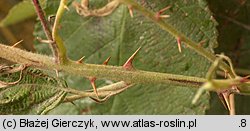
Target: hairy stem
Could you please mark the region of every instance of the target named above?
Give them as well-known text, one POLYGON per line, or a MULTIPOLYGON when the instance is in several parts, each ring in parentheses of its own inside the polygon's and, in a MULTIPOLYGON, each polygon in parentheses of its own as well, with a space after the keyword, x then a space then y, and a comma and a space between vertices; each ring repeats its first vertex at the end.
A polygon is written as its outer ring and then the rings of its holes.
POLYGON ((108 79, 118 81, 124 81, 129 84, 131 83, 152 84, 170 84, 186 86, 198 87, 202 85, 206 81, 204 78, 187 76, 179 75, 164 73, 153 72, 138 70, 127 70, 122 67, 102 65, 88 64, 79 64, 70 60, 67 64, 55 64, 51 57, 41 55, 21 50, 22 49, 13 48, 0 44, 1 51, 0 53, 0 57, 17 63, 29 65, 41 68, 62 70, 63 71, 73 75, 77 75, 85 77, 93 77, 108 79))

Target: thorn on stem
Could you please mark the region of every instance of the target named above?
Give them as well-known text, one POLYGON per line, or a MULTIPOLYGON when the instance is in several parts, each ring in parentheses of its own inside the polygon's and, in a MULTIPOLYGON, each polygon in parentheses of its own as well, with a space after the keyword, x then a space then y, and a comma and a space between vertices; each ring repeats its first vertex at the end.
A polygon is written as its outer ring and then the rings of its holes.
POLYGON ((78 60, 75 62, 79 64, 83 63, 83 59, 86 57, 84 56, 82 57, 78 60))
POLYGON ((135 68, 133 66, 132 63, 134 59, 134 58, 138 52, 141 48, 140 46, 132 55, 125 63, 123 66, 125 69, 130 70, 135 68))
POLYGON ((21 40, 17 42, 11 46, 13 48, 20 44, 20 43, 24 41, 22 40, 21 40))
MULTIPOLYGON (((99 97, 97 89, 95 83, 96 77, 90 77, 89 79, 92 87, 94 91, 94 92, 96 95, 97 99, 91 97, 91 99, 96 100, 100 100, 101 101, 99 97)), ((111 57, 109 57, 102 63, 105 65, 107 65, 111 57)), ((83 59, 82 57, 80 60, 83 59)))
POLYGON ((108 63, 111 58, 112 57, 108 57, 103 63, 103 65, 107 65, 108 63))
POLYGON ((90 82, 95 94, 96 94, 96 96, 99 100, 99 97, 95 83, 96 77, 93 77, 89 78, 90 82))
POLYGON ((231 86, 233 87, 224 90, 218 91, 217 92, 217 93, 219 97, 219 98, 224 106, 224 107, 230 111, 231 111, 232 107, 230 103, 230 95, 236 93, 240 93, 240 92, 237 86, 231 86))
POLYGON ((178 49, 180 53, 182 52, 181 43, 181 39, 182 38, 178 37, 177 38, 178 49))

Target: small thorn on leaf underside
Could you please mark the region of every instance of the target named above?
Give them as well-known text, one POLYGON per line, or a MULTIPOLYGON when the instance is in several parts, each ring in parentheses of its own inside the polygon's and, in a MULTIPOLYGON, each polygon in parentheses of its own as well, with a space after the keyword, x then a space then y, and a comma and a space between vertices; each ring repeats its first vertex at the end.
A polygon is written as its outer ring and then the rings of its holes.
POLYGON ((84 56, 82 57, 78 60, 75 62, 79 64, 83 63, 83 59, 86 57, 84 56))
POLYGON ((170 8, 172 7, 170 6, 168 6, 164 8, 157 12, 155 18, 156 16, 157 21, 158 20, 162 18, 168 18, 171 16, 169 15, 162 15, 164 12, 170 8))
POLYGON ((180 53, 182 52, 181 43, 181 39, 182 38, 178 37, 177 38, 178 49, 180 53))
POLYGON ((22 42, 24 41, 22 40, 21 40, 17 42, 11 46, 12 48, 17 46, 18 45, 22 42))
POLYGON ((134 16, 133 13, 133 8, 130 4, 128 7, 130 15, 133 19, 134 16))
POLYGON ((132 64, 132 63, 134 59, 134 58, 138 52, 141 48, 140 46, 133 54, 125 63, 123 66, 125 69, 130 70, 134 69, 133 65, 132 64))

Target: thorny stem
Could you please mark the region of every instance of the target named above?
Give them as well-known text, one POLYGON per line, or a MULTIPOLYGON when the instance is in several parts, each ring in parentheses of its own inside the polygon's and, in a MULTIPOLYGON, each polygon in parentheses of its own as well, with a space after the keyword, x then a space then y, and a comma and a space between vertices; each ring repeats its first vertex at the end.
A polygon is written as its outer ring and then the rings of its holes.
MULTIPOLYGON (((52 32, 52 39, 48 33, 46 33, 47 37, 52 40, 57 44, 58 48, 56 48, 58 52, 58 59, 60 64, 54 64, 52 58, 45 56, 24 51, 6 46, 0 44, 1 51, 0 54, 1 57, 11 61, 23 64, 31 65, 37 67, 51 69, 51 68, 64 71, 71 74, 78 75, 86 77, 94 76, 99 78, 103 78, 112 80, 123 81, 127 83, 156 84, 162 83, 196 87, 200 87, 207 79, 196 77, 186 76, 170 74, 164 73, 152 72, 137 70, 130 71, 125 69, 121 67, 112 66, 108 66, 89 64, 78 64, 67 59, 66 53, 66 49, 62 40, 58 33, 59 25, 60 20, 62 16, 66 6, 67 0, 61 0, 60 5, 57 12, 55 21, 52 32), (15 57, 12 55, 15 54, 15 57)), ((216 59, 216 56, 205 49, 201 47, 195 42, 191 40, 183 34, 167 23, 164 20, 156 18, 154 13, 146 9, 138 4, 132 0, 117 0, 131 7, 141 13, 146 17, 150 19, 157 24, 164 30, 168 32, 176 38, 180 39, 184 43, 189 47, 212 62, 216 59)), ((70 92, 77 95, 70 96, 66 101, 74 100, 88 96, 93 96, 94 94, 92 91, 91 93, 85 92, 79 92, 78 90, 70 89, 66 90, 70 92)), ((48 31, 46 26, 47 21, 44 19, 44 15, 39 4, 37 0, 33 0, 35 6, 39 17, 44 28, 45 32, 48 31)), ((234 78, 233 72, 228 65, 223 61, 220 66, 224 71, 228 72, 231 77, 234 78)), ((104 90, 101 95, 106 95, 110 92, 104 90)), ((245 92, 250 92, 247 88, 245 92)), ((234 115, 234 111, 230 113, 234 115)))
POLYGON ((41 68, 61 70, 70 74, 83 76, 84 77, 94 77, 107 79, 119 81, 124 81, 128 84, 132 83, 151 84, 172 84, 186 86, 198 87, 202 85, 206 81, 204 78, 187 76, 179 75, 164 73, 153 72, 137 70, 127 70, 122 67, 104 65, 86 64, 77 64, 76 62, 70 61, 66 64, 54 64, 54 63, 51 57, 41 55, 21 50, 22 49, 13 48, 0 44, 1 51, 0 56, 5 59, 18 63, 22 64, 29 65, 41 68))
MULTIPOLYGON (((136 10, 146 17, 147 18, 151 20, 158 25, 164 30, 168 32, 176 38, 182 39, 180 40, 187 45, 190 49, 192 49, 209 60, 209 61, 214 62, 216 58, 216 56, 212 53, 203 48, 204 47, 198 46, 199 44, 191 40, 186 36, 180 32, 178 31, 172 26, 167 23, 162 19, 157 19, 159 18, 155 17, 155 13, 149 10, 148 10, 133 0, 117 0, 129 6, 132 6, 134 10, 136 10)), ((229 75, 233 78, 235 77, 230 69, 230 68, 225 62, 221 62, 221 63, 220 67, 225 71, 229 73, 229 75)))
POLYGON ((61 23, 59 23, 62 16, 65 10, 67 4, 67 0, 61 0, 60 3, 59 7, 56 14, 54 25, 52 31, 52 35, 53 41, 57 44, 58 48, 59 57, 58 58, 60 64, 64 64, 68 62, 68 60, 66 54, 66 49, 64 45, 64 43, 62 39, 59 35, 58 32, 60 26, 59 24, 61 23))
POLYGON ((56 59, 59 57, 58 54, 58 49, 57 44, 53 41, 52 34, 50 27, 46 18, 45 17, 44 12, 40 5, 39 0, 32 0, 36 11, 38 17, 40 21, 46 36, 49 41, 52 41, 52 43, 50 43, 50 46, 52 51, 53 57, 55 58, 56 64, 58 60, 56 59))
MULTIPOLYGON (((120 66, 99 65, 93 64, 79 64, 73 61, 70 61, 66 64, 54 64, 53 58, 34 53, 28 52, 17 48, 13 48, 2 44, 0 44, 0 57, 1 57, 7 60, 21 64, 32 66, 45 69, 52 69, 61 70, 67 73, 74 75, 82 76, 87 78, 91 77, 95 77, 103 79, 107 79, 117 81, 123 81, 129 84, 138 84, 136 83, 145 84, 166 84, 194 87, 198 88, 204 83, 208 81, 204 78, 190 76, 186 76, 173 74, 154 72, 138 70, 127 70, 120 66)), ((246 94, 250 93, 249 85, 247 88, 240 88, 240 91, 246 94)), ((220 79, 212 79, 215 81, 220 79)), ((250 84, 249 82, 242 84, 250 84)))
MULTIPOLYGON (((163 20, 155 17, 155 13, 143 7, 133 0, 117 0, 127 5, 132 7, 146 17, 151 20, 158 25, 164 30, 168 32, 172 35, 177 39, 181 39, 181 41, 187 45, 190 49, 192 49, 209 60, 209 61, 214 62, 216 58, 216 56, 200 46, 197 45, 199 44, 195 42, 190 39, 186 36, 180 32, 179 32, 173 27, 167 23, 163 20)), ((220 68, 224 71, 229 73, 228 74, 231 78, 235 78, 236 77, 233 73, 229 66, 224 62, 221 62, 220 64, 220 68)), ((234 103, 233 94, 231 94, 230 100, 234 103)), ((234 112, 230 112, 230 114, 234 115, 234 112)))

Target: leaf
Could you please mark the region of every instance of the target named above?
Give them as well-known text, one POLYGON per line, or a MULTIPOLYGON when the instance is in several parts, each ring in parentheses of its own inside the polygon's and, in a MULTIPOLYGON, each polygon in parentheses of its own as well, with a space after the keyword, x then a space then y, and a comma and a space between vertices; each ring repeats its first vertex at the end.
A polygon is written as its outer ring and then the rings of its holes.
MULTIPOLYGON (((209 62, 204 58, 183 45, 183 52, 179 53, 175 38, 152 22, 142 16, 135 11, 134 18, 130 17, 127 7, 122 5, 110 15, 105 17, 83 17, 78 15, 73 7, 69 5, 70 11, 66 11, 61 22, 61 28, 59 31, 66 45, 69 57, 75 61, 85 55, 85 62, 101 64, 108 56, 111 56, 110 65, 121 66, 139 46, 143 47, 135 59, 134 65, 137 69, 158 72, 162 72, 202 77, 204 77, 209 66, 209 62)), ((192 105, 191 102, 197 90, 190 87, 183 87, 171 85, 153 85, 139 84, 114 97, 104 104, 87 103, 86 100, 81 100, 76 106, 83 107, 81 101, 84 102, 85 111, 84 114, 173 114, 204 114, 209 105, 209 95, 206 94, 202 96, 197 105, 192 105)), ((172 5, 171 9, 165 13, 171 16, 166 21, 185 34, 191 39, 197 42, 206 40, 204 47, 211 51, 217 44, 216 40, 217 34, 215 26, 216 22, 211 19, 211 14, 204 0, 191 0, 187 1, 179 0, 146 0, 145 7, 155 12, 167 6, 172 5)), ((103 6, 108 1, 90 0, 90 7, 95 8, 103 6)), ((75 88, 83 87, 91 89, 89 81, 74 82, 75 88)), ((49 5, 54 5, 55 1, 51 1, 47 3, 50 11, 54 6, 49 5)), ((56 110, 62 114, 66 114, 59 107, 56 110)), ((108 83, 108 80, 102 80, 103 84, 108 83)), ((72 111, 73 106, 68 108, 72 111)), ((75 112, 77 115, 79 112, 75 112)))
MULTIPOLYGON (((10 10, 8 14, 4 19, 0 21, 0 27, 4 27, 14 24, 18 23, 27 19, 31 17, 35 16, 36 13, 33 6, 32 2, 30 0, 28 1, 29 0, 25 0, 21 2, 16 5, 10 10)), ((45 1, 46 0, 41 0, 41 3, 44 3, 45 1)))
POLYGON ((17 84, 11 85, 4 87, 0 88, 0 114, 28 114, 26 113, 33 114, 45 114, 60 104, 64 98, 66 94, 65 92, 57 88, 59 87, 63 88, 67 87, 66 83, 62 80, 56 79, 45 74, 41 71, 40 70, 32 69, 28 68, 30 69, 25 69, 20 72, 9 73, 0 74, 0 80, 4 82, 10 82, 17 81, 20 77, 20 73, 24 76, 23 77, 17 84))
MULTIPOLYGON (((250 1, 246 0, 241 1, 227 0, 228 1, 220 0, 208 0, 211 9, 215 15, 215 19, 217 20, 219 24, 218 28, 219 34, 218 41, 220 45, 216 52, 219 53, 223 52, 224 53, 231 58, 236 68, 247 69, 242 71, 238 70, 238 72, 247 75, 249 75, 250 63, 249 59, 250 51, 250 34, 249 36, 250 28, 250 21, 249 17, 250 11, 250 1), (248 29, 244 27, 248 25, 248 29)), ((236 102, 235 100, 236 108, 236 114, 250 114, 250 105, 249 107, 250 96, 244 96, 236 95, 236 102)), ((211 100, 211 110, 208 111, 208 114, 226 114, 227 112, 221 103, 217 103, 218 99, 215 95, 211 100)))

